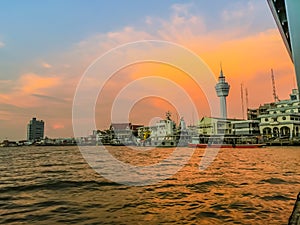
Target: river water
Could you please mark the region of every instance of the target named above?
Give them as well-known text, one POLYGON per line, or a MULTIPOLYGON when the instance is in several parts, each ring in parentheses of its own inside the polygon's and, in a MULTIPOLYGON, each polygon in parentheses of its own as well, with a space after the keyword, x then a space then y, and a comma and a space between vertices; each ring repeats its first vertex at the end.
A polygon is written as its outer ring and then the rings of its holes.
MULTIPOLYGON (((213 163, 204 171, 199 171, 199 162, 204 153, 204 149, 196 149, 192 157, 182 169, 171 177, 158 183, 146 186, 130 186, 118 184, 106 179, 92 169, 83 158, 77 146, 69 147, 34 147, 0 148, 0 224, 128 224, 286 224, 292 211, 296 196, 300 189, 300 147, 270 147, 259 149, 221 149, 213 163)), ((174 149, 170 148, 146 150, 134 150, 123 147, 114 147, 108 146, 109 152, 123 162, 138 165, 143 165, 155 163, 169 156, 174 149)), ((183 153, 189 149, 181 148, 183 153)))

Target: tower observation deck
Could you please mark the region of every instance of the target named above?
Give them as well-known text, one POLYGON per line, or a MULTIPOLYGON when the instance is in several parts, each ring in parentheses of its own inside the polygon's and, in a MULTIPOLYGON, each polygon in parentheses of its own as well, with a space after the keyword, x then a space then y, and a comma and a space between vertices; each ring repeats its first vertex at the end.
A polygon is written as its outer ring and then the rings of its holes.
POLYGON ((230 88, 230 85, 225 81, 225 77, 223 74, 222 67, 221 69, 219 79, 217 84, 215 87, 217 95, 220 99, 220 107, 221 113, 220 117, 226 119, 227 117, 227 112, 226 97, 228 96, 230 88))

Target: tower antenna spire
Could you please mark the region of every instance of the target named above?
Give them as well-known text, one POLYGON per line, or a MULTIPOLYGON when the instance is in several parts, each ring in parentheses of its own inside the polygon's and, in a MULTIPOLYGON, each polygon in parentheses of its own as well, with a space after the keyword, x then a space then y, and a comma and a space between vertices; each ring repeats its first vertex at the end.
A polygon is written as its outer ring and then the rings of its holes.
POLYGON ((220 76, 223 77, 224 75, 223 74, 222 61, 220 61, 220 76))
POLYGON ((277 102, 279 101, 278 95, 276 93, 275 79, 272 67, 271 69, 271 75, 272 81, 273 93, 274 101, 277 102))

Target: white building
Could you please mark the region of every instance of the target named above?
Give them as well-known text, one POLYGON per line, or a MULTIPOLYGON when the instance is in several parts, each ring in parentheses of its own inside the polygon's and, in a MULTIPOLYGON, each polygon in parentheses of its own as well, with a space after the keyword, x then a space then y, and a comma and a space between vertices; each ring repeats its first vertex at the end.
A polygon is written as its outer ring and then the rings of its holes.
POLYGON ((245 136, 252 136, 259 135, 259 121, 255 120, 249 120, 231 119, 227 119, 211 117, 203 117, 199 122, 199 134, 202 135, 221 135, 234 136, 232 135, 240 136, 244 135, 245 136))
POLYGON ((274 138, 289 138, 291 139, 295 137, 300 137, 300 104, 298 94, 298 90, 294 89, 291 94, 289 100, 284 100, 274 103, 274 107, 268 109, 266 114, 258 116, 260 120, 260 131, 262 135, 269 138, 273 137, 274 138))
POLYGON ((172 120, 170 118, 171 114, 167 111, 166 118, 166 119, 157 121, 155 125, 147 127, 142 127, 138 128, 138 136, 142 139, 143 143, 143 145, 158 146, 176 146, 177 144, 177 132, 176 123, 172 120))
POLYGON ((259 125, 259 121, 257 120, 240 120, 238 121, 232 121, 233 134, 239 136, 239 135, 250 136, 255 136, 260 135, 259 125))
POLYGON ((233 133, 232 125, 231 122, 232 120, 231 119, 227 119, 212 117, 203 117, 199 122, 199 131, 198 129, 199 134, 204 135, 232 135, 233 133))

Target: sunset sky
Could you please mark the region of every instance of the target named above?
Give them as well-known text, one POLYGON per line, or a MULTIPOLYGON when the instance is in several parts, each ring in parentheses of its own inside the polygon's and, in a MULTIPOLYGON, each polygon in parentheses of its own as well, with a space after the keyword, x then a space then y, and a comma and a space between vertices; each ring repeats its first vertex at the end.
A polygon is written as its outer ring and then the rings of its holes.
MULTIPOLYGON (((287 99, 291 91, 295 86, 295 78, 293 66, 276 26, 266 1, 262 0, 207 0, 183 1, 163 0, 144 1, 136 0, 126 1, 112 0, 108 1, 60 0, 24 0, 1 0, 0 16, 0 141, 7 138, 11 140, 26 139, 26 125, 33 116, 45 121, 45 136, 52 137, 73 137, 72 124, 72 105, 77 86, 86 69, 100 56, 114 48, 129 42, 145 40, 161 40, 178 44, 192 51, 203 60, 218 78, 221 61, 224 74, 231 87, 227 101, 229 118, 242 118, 240 90, 242 84, 248 91, 249 108, 255 108, 261 104, 273 101, 270 69, 273 68, 275 74, 277 93, 280 99, 287 99)), ((210 114, 204 95, 183 72, 165 65, 142 63, 121 69, 106 82, 99 96, 96 108, 96 121, 99 129, 106 129, 110 123, 112 105, 119 92, 133 81, 155 75, 161 78, 156 80, 146 80, 133 90, 139 94, 147 94, 146 89, 160 88, 161 98, 148 97, 140 100, 132 109, 129 116, 130 122, 138 124, 149 124, 154 117, 163 117, 165 111, 170 110, 175 114, 175 109, 164 94, 179 93, 172 89, 181 86, 181 90, 189 95, 202 116, 210 114), (172 87, 166 81, 176 85, 172 87)), ((195 115, 187 108, 183 116, 188 124, 195 123, 195 115)), ((131 98, 135 95, 128 95, 121 98, 131 98)), ((178 96, 178 106, 183 103, 178 96)), ((84 134, 92 132, 85 128, 84 134)))

